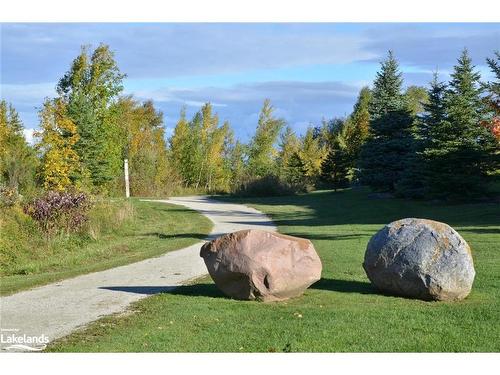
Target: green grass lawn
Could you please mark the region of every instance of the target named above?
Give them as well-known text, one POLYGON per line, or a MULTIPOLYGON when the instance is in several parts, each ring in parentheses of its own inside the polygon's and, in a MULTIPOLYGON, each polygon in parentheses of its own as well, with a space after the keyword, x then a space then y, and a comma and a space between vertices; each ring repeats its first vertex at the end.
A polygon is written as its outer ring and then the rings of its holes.
MULTIPOLYGON (((72 236, 45 241, 32 234, 26 234, 24 248, 25 254, 18 255, 14 264, 8 264, 1 277, 0 291, 3 295, 81 274, 102 270, 134 262, 188 246, 201 240, 211 231, 212 224, 208 219, 196 212, 180 206, 161 203, 132 200, 134 216, 120 224, 113 224, 114 217, 105 218, 108 229, 95 240, 85 236, 72 236)), ((101 216, 112 215, 105 209, 101 216)))
POLYGON ((175 352, 355 352, 465 352, 500 351, 500 210, 498 204, 447 205, 439 203, 426 203, 392 199, 372 200, 364 190, 347 190, 336 192, 318 192, 300 196, 246 199, 239 200, 271 215, 282 233, 305 237, 312 240, 323 261, 323 278, 300 297, 285 302, 269 303, 238 301, 225 298, 207 277, 169 293, 155 295, 133 304, 134 314, 106 317, 84 329, 50 345, 47 351, 94 352, 140 352, 144 351, 175 352), (361 266, 366 245, 370 237, 385 224, 404 217, 419 217, 448 222, 471 244, 477 273, 471 296, 460 302, 427 302, 379 294, 370 284, 361 266))

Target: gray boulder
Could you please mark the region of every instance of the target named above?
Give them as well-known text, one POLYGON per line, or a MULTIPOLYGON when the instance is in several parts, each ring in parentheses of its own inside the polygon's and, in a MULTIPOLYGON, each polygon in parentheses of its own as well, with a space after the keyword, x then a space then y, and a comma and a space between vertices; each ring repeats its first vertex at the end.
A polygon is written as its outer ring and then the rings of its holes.
POLYGON ((470 247, 462 237, 452 228, 444 223, 425 219, 407 218, 390 223, 372 237, 367 246, 363 266, 370 281, 380 290, 388 293, 426 300, 459 300, 464 298, 470 293, 475 275, 474 267, 470 247))

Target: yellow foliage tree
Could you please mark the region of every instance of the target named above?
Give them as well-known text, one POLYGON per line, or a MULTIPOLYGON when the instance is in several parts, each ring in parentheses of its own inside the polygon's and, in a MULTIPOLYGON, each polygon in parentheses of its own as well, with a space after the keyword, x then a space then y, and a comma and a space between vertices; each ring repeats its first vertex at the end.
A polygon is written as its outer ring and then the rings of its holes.
POLYGON ((75 180, 80 171, 80 161, 77 153, 75 152, 74 147, 79 138, 76 125, 66 114, 66 104, 60 99, 46 100, 40 113, 40 128, 42 129, 34 134, 39 140, 37 147, 42 153, 42 160, 41 175, 45 189, 63 191, 75 185, 75 180))

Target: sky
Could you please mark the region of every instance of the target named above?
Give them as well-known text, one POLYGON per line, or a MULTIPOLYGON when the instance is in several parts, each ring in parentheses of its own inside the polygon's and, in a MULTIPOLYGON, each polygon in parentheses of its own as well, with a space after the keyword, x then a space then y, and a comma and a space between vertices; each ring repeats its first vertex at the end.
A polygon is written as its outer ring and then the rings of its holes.
POLYGON ((298 133, 302 135, 309 125, 319 125, 323 119, 348 116, 361 87, 372 83, 381 61, 391 48, 400 63, 406 85, 427 85, 436 69, 442 80, 448 80, 458 56, 465 46, 469 51, 474 63, 484 79, 492 77, 484 61, 500 48, 500 23, 443 23, 439 24, 355 23, 91 23, 1 23, 0 28, 0 92, 2 98, 13 104, 23 120, 27 139, 31 140, 32 131, 38 127, 38 111, 45 97, 54 97, 57 82, 69 68, 72 61, 79 53, 82 45, 108 44, 115 54, 120 70, 128 75, 124 81, 125 94, 132 94, 139 100, 151 99, 164 115, 164 123, 167 136, 171 134, 182 107, 186 106, 188 116, 192 116, 206 102, 211 102, 221 121, 229 120, 239 140, 246 141, 253 135, 264 99, 269 98, 276 109, 275 114, 283 118, 298 133))

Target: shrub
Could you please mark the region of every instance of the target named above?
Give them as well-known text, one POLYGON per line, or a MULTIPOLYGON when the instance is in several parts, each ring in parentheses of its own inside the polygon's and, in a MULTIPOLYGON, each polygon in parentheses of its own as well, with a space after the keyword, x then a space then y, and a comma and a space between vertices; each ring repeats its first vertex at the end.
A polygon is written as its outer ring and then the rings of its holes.
POLYGON ((60 231, 72 232, 76 232, 85 224, 88 219, 88 212, 92 205, 90 199, 85 193, 79 192, 65 192, 49 191, 43 196, 38 198, 24 206, 24 212, 35 220, 41 229, 47 234, 53 234, 60 231))
POLYGON ((304 187, 294 183, 293 185, 282 180, 278 177, 274 175, 268 175, 260 178, 251 178, 241 183, 239 187, 233 192, 234 195, 243 196, 249 196, 253 197, 260 196, 275 196, 292 195, 303 191, 304 187))
POLYGON ((3 186, 0 186, 0 207, 11 207, 17 204, 21 199, 21 198, 16 189, 3 186))

